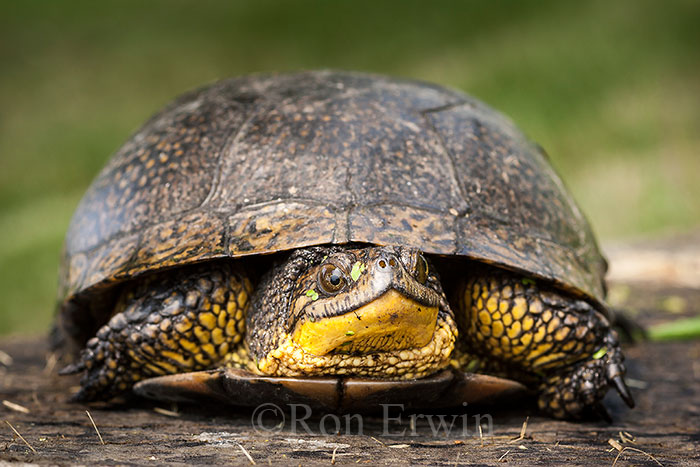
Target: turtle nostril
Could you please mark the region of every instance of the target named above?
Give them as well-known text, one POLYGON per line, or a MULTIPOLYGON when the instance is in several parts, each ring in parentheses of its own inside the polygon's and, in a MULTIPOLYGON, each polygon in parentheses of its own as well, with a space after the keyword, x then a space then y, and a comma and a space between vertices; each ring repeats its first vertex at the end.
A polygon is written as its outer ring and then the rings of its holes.
POLYGON ((393 269, 398 267, 398 260, 394 256, 390 254, 385 254, 387 255, 383 255, 378 259, 377 264, 380 269, 392 268, 393 269))

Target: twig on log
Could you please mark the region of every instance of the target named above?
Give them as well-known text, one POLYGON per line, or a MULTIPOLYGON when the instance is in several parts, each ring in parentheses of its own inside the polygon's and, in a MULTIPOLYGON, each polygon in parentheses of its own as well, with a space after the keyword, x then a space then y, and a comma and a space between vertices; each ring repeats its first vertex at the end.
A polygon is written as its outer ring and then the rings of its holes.
POLYGON ((25 414, 31 412, 27 408, 21 405, 11 402, 12 401, 3 400, 2 403, 5 406, 10 409, 18 412, 25 413, 25 414))
POLYGON ((105 445, 105 443, 93 419, 91 415, 87 409, 86 412, 86 413, 92 423, 93 426, 97 434, 102 445, 105 445))
POLYGON ((252 465, 256 465, 256 463, 254 460, 245 448, 241 444, 237 442, 238 445, 241 450, 247 458, 252 465))
POLYGON ((37 454, 37 452, 24 438, 14 427, 9 421, 5 420, 5 421, 8 425, 14 432, 29 448, 33 453, 37 454))

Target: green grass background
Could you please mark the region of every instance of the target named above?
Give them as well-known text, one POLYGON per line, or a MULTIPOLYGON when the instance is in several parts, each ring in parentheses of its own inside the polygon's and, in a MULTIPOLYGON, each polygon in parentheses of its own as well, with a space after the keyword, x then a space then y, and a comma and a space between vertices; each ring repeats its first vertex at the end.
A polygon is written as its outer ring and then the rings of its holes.
POLYGON ((698 227, 700 217, 700 1, 621 0, 512 2, 508 1, 192 1, 0 1, 0 334, 38 332, 46 329, 53 313, 59 253, 69 219, 84 190, 111 154, 148 117, 178 93, 217 79, 250 72, 327 68, 357 69, 420 78, 462 89, 510 115, 525 132, 544 146, 604 242, 698 227))

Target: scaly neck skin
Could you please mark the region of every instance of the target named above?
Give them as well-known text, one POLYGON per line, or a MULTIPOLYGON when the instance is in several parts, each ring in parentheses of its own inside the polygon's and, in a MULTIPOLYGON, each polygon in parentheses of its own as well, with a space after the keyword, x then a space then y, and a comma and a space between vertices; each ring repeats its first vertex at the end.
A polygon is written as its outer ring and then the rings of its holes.
POLYGON ((287 375, 359 374, 381 377, 413 377, 436 371, 447 364, 457 333, 452 315, 437 278, 420 252, 407 247, 372 247, 363 248, 319 247, 297 250, 287 261, 264 278, 253 301, 248 319, 247 343, 256 371, 264 374, 287 375))

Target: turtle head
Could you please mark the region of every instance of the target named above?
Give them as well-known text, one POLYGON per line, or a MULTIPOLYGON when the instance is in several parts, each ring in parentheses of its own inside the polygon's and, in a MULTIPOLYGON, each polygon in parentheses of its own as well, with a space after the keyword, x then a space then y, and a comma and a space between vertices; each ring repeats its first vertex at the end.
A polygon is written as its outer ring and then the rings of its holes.
POLYGON ((379 376, 415 376, 422 371, 434 371, 446 364, 456 336, 456 328, 436 274, 431 271, 430 264, 420 251, 411 248, 370 246, 363 248, 330 248, 311 261, 296 278, 289 297, 284 321, 278 324, 276 343, 258 364, 258 369, 268 374, 359 374, 379 376))
POLYGON ((311 268, 300 282, 293 299, 289 321, 292 339, 305 351, 315 355, 325 355, 331 352, 358 353, 399 350, 424 347, 430 341, 435 329, 441 296, 439 292, 427 285, 429 266, 420 251, 403 248, 384 247, 341 251, 331 254, 319 265, 311 268))

